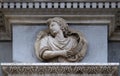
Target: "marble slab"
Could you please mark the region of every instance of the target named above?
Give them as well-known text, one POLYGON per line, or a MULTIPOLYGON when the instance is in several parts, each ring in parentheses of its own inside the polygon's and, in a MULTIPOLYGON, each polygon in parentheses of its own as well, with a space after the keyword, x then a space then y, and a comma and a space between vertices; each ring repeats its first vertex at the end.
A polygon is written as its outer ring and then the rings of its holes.
MULTIPOLYGON (((107 62, 108 52, 107 54, 108 43, 107 45, 108 41, 107 36, 108 36, 107 31, 108 31, 107 29, 107 25, 78 25, 80 24, 76 25, 73 24, 69 26, 71 27, 82 32, 85 36, 87 41, 88 41, 88 48, 87 53, 85 57, 81 62, 84 63, 100 63, 98 62, 102 63, 107 62)), ((39 24, 41 25, 13 25, 13 61, 16 62, 41 62, 36 58, 34 48, 34 43, 37 35, 40 30, 43 30, 47 28, 47 26, 45 25, 39 24)))

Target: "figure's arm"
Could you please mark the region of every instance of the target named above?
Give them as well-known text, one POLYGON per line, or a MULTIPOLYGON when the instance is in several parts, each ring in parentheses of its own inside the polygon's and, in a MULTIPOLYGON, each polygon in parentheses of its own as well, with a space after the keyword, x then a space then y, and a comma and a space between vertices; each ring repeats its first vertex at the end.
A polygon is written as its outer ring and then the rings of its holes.
POLYGON ((46 52, 45 50, 42 56, 42 58, 47 59, 55 58, 56 57, 60 56, 67 57, 67 50, 63 50, 55 51, 51 51, 47 50, 46 52))
POLYGON ((46 37, 42 39, 41 38, 40 44, 40 46, 39 50, 40 48, 39 53, 39 58, 43 60, 46 60, 54 58, 60 56, 66 57, 67 55, 66 54, 67 50, 57 50, 55 51, 54 49, 54 51, 50 49, 47 45, 48 45, 47 40, 48 42, 48 38, 46 37))

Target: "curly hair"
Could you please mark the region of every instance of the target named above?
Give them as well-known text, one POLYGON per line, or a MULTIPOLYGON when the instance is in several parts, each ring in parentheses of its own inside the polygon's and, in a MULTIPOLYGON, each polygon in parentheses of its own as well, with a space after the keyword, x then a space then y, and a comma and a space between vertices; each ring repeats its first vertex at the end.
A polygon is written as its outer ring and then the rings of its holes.
POLYGON ((70 32, 68 26, 68 25, 63 18, 57 17, 53 18, 51 18, 47 20, 47 24, 48 26, 52 23, 50 22, 54 22, 58 23, 58 24, 63 32, 64 36, 67 37, 69 32, 70 32))

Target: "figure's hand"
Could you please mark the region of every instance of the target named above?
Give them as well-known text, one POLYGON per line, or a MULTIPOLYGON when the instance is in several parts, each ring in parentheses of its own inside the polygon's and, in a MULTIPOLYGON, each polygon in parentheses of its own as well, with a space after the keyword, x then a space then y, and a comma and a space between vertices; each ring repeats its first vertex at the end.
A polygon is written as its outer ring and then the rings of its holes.
POLYGON ((68 58, 75 55, 76 54, 72 51, 67 51, 67 56, 68 58))
POLYGON ((68 55, 68 52, 67 54, 68 50, 61 50, 60 53, 61 51, 60 56, 66 57, 67 59, 68 55))
POLYGON ((76 53, 72 51, 67 50, 63 50, 61 56, 68 58, 75 55, 76 53))

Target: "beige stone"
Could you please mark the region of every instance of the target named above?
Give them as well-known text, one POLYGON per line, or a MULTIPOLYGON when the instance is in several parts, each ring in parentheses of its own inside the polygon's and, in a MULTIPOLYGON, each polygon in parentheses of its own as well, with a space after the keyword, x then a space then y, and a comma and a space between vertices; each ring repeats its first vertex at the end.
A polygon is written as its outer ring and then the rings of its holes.
POLYGON ((38 58, 42 61, 53 62, 78 62, 82 60, 86 53, 87 47, 87 42, 82 33, 73 29, 69 27, 67 23, 66 23, 64 19, 57 17, 53 18, 48 19, 47 23, 48 25, 48 29, 46 30, 40 31, 38 35, 37 34, 37 38, 35 44, 35 50, 37 58, 38 58))

